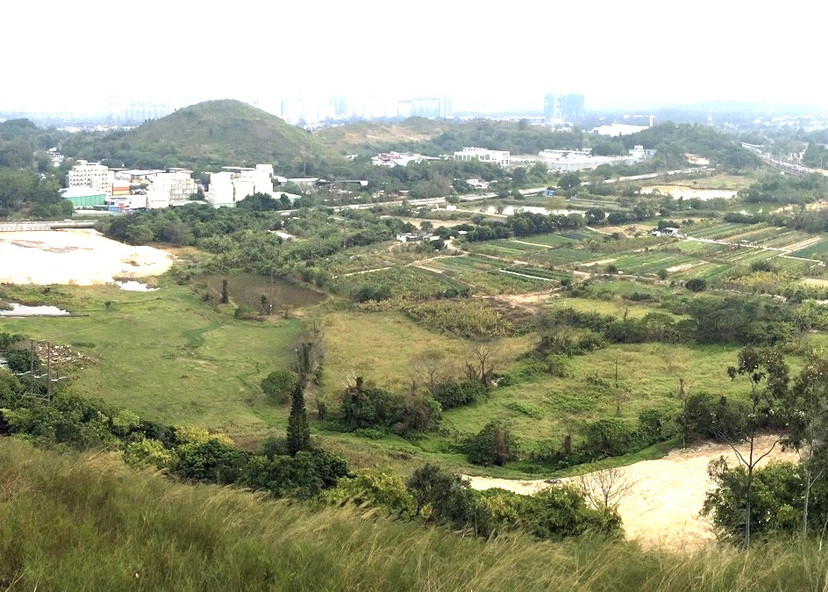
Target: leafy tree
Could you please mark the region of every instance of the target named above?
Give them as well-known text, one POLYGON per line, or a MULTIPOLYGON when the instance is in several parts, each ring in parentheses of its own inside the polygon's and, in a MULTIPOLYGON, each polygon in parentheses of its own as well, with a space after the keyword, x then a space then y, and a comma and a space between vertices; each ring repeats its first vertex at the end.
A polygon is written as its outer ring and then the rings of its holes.
POLYGON ((804 537, 808 532, 809 510, 811 490, 815 481, 823 477, 828 467, 828 359, 810 359, 795 380, 786 404, 789 415, 789 432, 784 442, 799 451, 802 458, 801 464, 804 475, 804 504, 802 514, 802 531, 804 537))
POLYGON ((738 364, 727 369, 728 376, 733 380, 740 376, 746 377, 750 384, 748 413, 745 419, 745 427, 738 439, 748 445, 748 455, 743 455, 731 438, 725 438, 745 469, 745 517, 744 542, 746 546, 750 546, 751 528, 751 510, 753 477, 755 468, 759 462, 772 452, 779 440, 775 439, 770 448, 762 452, 756 450, 756 437, 765 417, 781 412, 780 405, 787 393, 788 381, 788 368, 781 353, 773 350, 748 347, 739 352, 738 364))
POLYGON ((561 189, 570 190, 580 186, 581 182, 580 177, 577 173, 572 172, 570 173, 566 173, 561 176, 559 180, 558 185, 561 189))
POLYGON ((287 370, 275 370, 268 375, 261 383, 261 387, 267 397, 274 402, 278 404, 282 404, 288 401, 291 397, 292 392, 294 391, 298 380, 295 374, 287 370))

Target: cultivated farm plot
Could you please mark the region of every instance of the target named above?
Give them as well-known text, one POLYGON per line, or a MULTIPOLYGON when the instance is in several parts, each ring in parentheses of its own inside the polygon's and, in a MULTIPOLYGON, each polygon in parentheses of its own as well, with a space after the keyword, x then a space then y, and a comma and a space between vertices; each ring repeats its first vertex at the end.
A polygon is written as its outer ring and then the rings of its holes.
POLYGON ((534 246, 520 243, 507 239, 499 239, 501 240, 468 243, 464 248, 473 253, 477 253, 489 255, 506 259, 511 259, 520 258, 528 252, 532 252, 544 248, 541 246, 534 246))
POLYGON ((790 254, 794 256, 801 257, 818 258, 822 256, 828 255, 828 238, 820 238, 820 240, 802 248, 797 249, 790 254))
POLYGON ((733 223, 720 223, 701 229, 689 231, 688 235, 694 238, 708 239, 713 240, 723 240, 737 235, 746 233, 753 229, 759 229, 764 228, 764 224, 759 224, 747 227, 743 224, 733 223))
POLYGON ((766 247, 787 249, 792 246, 808 241, 813 238, 813 235, 799 231, 789 231, 787 232, 781 232, 775 237, 767 239, 758 243, 761 246, 766 247))
POLYGON ((565 247, 555 249, 536 251, 530 254, 525 258, 529 261, 543 265, 564 266, 590 261, 598 258, 609 257, 609 255, 603 255, 594 251, 582 249, 576 249, 565 247))
POLYGON ((440 274, 423 269, 407 266, 409 267, 396 267, 363 274, 341 277, 335 280, 336 291, 345 295, 351 294, 365 286, 371 286, 378 289, 387 287, 392 296, 397 295, 404 295, 415 299, 422 298, 427 299, 442 295, 448 291, 463 288, 462 284, 440 274))
POLYGON ((581 239, 574 239, 570 236, 558 233, 547 234, 539 235, 518 239, 525 243, 530 243, 542 246, 554 247, 569 246, 581 239))
POLYGON ((733 235, 727 238, 727 242, 737 243, 743 241, 751 243, 758 244, 764 241, 778 237, 783 230, 777 227, 765 227, 759 228, 751 227, 752 230, 733 235))
POLYGON ((626 274, 642 275, 653 274, 657 273, 660 269, 681 268, 698 265, 702 263, 698 258, 682 254, 669 253, 658 251, 651 251, 642 253, 630 253, 620 254, 613 263, 618 269, 626 274))

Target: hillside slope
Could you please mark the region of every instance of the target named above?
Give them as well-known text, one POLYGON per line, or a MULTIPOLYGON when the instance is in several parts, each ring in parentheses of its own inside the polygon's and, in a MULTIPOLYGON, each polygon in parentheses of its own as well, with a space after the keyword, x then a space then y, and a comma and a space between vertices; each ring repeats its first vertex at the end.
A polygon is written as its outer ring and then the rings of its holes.
POLYGON ((487 541, 409 522, 377 518, 373 512, 312 508, 284 501, 274 502, 228 487, 178 484, 154 474, 125 469, 113 453, 58 454, 38 450, 19 440, 0 438, 0 586, 3 590, 84 591, 108 590, 196 591, 276 590, 477 592, 554 590, 579 592, 722 591, 821 590, 828 559, 815 543, 755 545, 748 552, 729 547, 679 554, 641 550, 631 544, 602 542, 588 537, 563 543, 538 543, 518 534, 487 541))
POLYGON ((338 158, 310 133, 289 124, 269 113, 236 100, 217 100, 204 102, 181 109, 161 119, 150 121, 133 130, 101 136, 87 135, 71 139, 64 148, 67 154, 94 160, 105 159, 116 165, 135 166, 191 166, 200 167, 234 165, 243 166, 258 163, 272 163, 287 167, 306 161, 338 158))
POLYGON ((400 122, 392 123, 373 121, 364 121, 333 127, 324 128, 317 133, 319 138, 328 148, 342 153, 361 152, 370 152, 394 144, 402 144, 423 143, 428 141, 451 128, 453 124, 444 120, 433 120, 420 117, 411 117, 400 122))

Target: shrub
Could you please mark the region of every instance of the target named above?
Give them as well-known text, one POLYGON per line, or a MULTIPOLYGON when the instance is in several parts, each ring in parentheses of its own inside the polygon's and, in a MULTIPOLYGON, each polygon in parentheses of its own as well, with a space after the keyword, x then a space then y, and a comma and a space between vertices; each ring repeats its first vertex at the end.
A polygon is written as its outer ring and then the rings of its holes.
POLYGON ((223 484, 232 484, 239 480, 246 468, 251 456, 247 451, 214 438, 210 438, 206 442, 182 446, 178 448, 180 459, 175 471, 179 476, 189 479, 205 482, 223 484))
POLYGON ((129 443, 126 447, 123 454, 124 462, 128 465, 148 465, 160 468, 170 468, 176 465, 178 458, 174 451, 167 449, 161 441, 152 439, 141 439, 141 440, 129 443))
POLYGON ((342 505, 350 503, 360 506, 368 505, 374 507, 379 506, 387 509, 389 513, 401 516, 413 516, 416 509, 416 501, 402 479, 393 473, 392 469, 385 468, 381 469, 366 469, 358 471, 354 477, 340 479, 336 487, 325 492, 322 498, 328 503, 342 505))
POLYGON ((436 384, 433 389, 432 393, 437 402, 439 402, 443 409, 450 409, 473 403, 487 394, 487 388, 478 380, 467 379, 462 381, 446 380, 436 384))
POLYGON ((689 290, 695 292, 701 292, 706 290, 707 286, 707 281, 702 278, 693 278, 686 281, 684 286, 689 290))
POLYGON ((595 457, 622 455, 640 448, 639 434, 627 421, 617 418, 606 418, 594 422, 587 426, 585 434, 586 438, 584 448, 595 457))
POLYGON ((480 465, 495 465, 502 466, 506 463, 516 458, 518 451, 517 443, 506 425, 498 421, 491 421, 477 434, 467 439, 464 446, 469 462, 480 465))
POLYGON ((290 399, 291 393, 296 386, 298 381, 297 376, 291 371, 279 369, 272 372, 261 382, 261 388, 269 400, 277 404, 286 404, 290 399))
POLYGON ((638 418, 638 425, 639 432, 643 440, 648 444, 652 444, 666 440, 674 435, 674 431, 670 414, 662 410, 656 409, 646 409, 639 413, 638 418))
POLYGON ((397 416, 397 403, 392 393, 379 387, 365 386, 362 378, 358 377, 355 386, 347 389, 342 395, 341 418, 345 427, 351 430, 381 426, 390 427, 394 422, 397 416))
POLYGON ((259 318, 258 312, 250 306, 245 304, 241 304, 234 310, 234 317, 239 320, 254 320, 259 318))
POLYGON ((747 407, 744 402, 705 393, 698 393, 688 397, 680 414, 677 421, 685 439, 689 441, 708 439, 736 438, 744 431, 747 414, 747 407))

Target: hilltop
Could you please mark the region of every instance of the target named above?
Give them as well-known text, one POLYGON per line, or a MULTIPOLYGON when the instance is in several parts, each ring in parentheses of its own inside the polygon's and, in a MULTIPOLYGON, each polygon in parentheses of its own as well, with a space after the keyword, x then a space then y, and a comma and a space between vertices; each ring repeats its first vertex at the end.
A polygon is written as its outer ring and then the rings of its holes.
POLYGON ((269 113, 236 100, 217 100, 199 103, 179 110, 161 119, 150 121, 133 130, 105 135, 86 134, 71 139, 64 148, 65 154, 92 160, 109 160, 110 164, 129 166, 188 166, 201 167, 231 165, 251 165, 257 163, 277 163, 287 167, 305 161, 333 160, 337 158, 311 134, 269 113))
POLYGON ((361 121, 323 129, 318 134, 318 138, 332 150, 345 153, 360 151, 375 151, 392 144, 400 143, 410 144, 427 142, 436 136, 450 129, 454 124, 444 120, 436 120, 419 117, 411 117, 399 122, 392 123, 375 121, 361 121))

